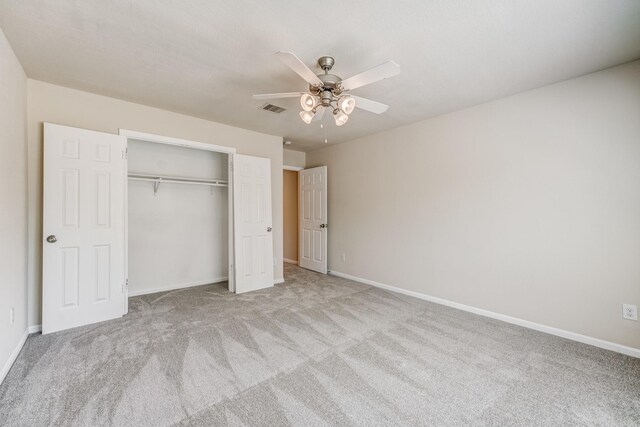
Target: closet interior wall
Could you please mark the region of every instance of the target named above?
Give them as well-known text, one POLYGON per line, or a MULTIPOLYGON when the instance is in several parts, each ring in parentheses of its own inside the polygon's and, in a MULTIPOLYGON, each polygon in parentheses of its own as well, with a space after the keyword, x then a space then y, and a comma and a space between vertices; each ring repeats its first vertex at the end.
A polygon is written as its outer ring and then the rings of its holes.
MULTIPOLYGON (((154 195, 154 182, 128 179, 128 262, 129 296, 218 282, 227 280, 228 271, 228 187, 161 182, 154 195)), ((192 178, 200 180, 228 180, 228 154, 129 139, 128 144, 128 174, 192 178)))

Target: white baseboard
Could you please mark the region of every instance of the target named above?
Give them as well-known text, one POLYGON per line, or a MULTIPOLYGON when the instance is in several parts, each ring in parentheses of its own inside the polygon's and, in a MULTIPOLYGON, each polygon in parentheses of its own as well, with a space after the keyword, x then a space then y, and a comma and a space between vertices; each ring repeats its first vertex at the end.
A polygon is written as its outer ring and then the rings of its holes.
POLYGON ((42 325, 31 325, 33 326, 29 326, 27 330, 29 334, 37 333, 42 331, 42 325))
POLYGON ((195 282, 187 283, 175 285, 170 285, 162 287, 150 289, 146 289, 133 291, 129 291, 128 296, 130 297, 174 290, 179 289, 210 284, 217 283, 228 280, 227 276, 195 282))
POLYGON ((0 372, 0 383, 1 385, 10 370, 13 364, 17 358, 29 335, 29 330, 27 329, 22 336, 14 350, 11 354, 0 372))
POLYGON ((495 319, 527 328, 557 336, 597 347, 635 357, 640 359, 640 349, 626 346, 596 338, 561 329, 506 315, 436 297, 425 294, 396 287, 332 270, 329 274, 333 275, 373 286, 439 304, 495 319))
POLYGON ((285 279, 283 278, 278 278, 280 279, 275 279, 274 281, 274 285, 276 284, 280 284, 285 282, 285 279))
POLYGON ((298 265, 298 261, 287 259, 283 258, 283 261, 287 263, 298 265))

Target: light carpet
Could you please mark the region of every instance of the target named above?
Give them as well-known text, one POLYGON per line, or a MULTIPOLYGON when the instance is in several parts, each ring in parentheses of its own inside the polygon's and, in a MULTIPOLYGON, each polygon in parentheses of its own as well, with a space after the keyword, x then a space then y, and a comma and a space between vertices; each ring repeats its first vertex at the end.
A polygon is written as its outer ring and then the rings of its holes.
POLYGON ((640 425, 640 360, 339 278, 324 276, 287 264, 285 283, 270 289, 237 295, 228 292, 224 283, 131 298, 129 314, 120 319, 44 336, 31 335, 0 389, 0 425, 119 425, 470 425, 640 425))

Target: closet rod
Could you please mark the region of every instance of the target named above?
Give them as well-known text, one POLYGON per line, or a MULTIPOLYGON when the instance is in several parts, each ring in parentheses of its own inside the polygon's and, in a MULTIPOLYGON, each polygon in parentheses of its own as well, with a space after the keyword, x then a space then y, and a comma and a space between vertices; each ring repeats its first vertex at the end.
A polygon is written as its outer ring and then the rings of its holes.
POLYGON ((129 174, 127 179, 133 180, 154 182, 154 194, 156 196, 160 183, 174 183, 194 185, 203 185, 213 187, 228 187, 228 182, 221 180, 208 180, 170 176, 163 176, 139 174, 129 174))

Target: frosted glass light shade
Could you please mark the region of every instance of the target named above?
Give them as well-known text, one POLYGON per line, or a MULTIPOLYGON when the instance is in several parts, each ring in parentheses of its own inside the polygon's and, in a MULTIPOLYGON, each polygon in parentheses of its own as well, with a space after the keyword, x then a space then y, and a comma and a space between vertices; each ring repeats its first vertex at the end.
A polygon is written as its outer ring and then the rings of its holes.
POLYGON ((338 102, 338 106, 344 113, 348 115, 352 113, 355 109, 356 103, 355 99, 349 96, 347 96, 340 98, 338 102))
POLYGON ((349 116, 339 109, 334 112, 334 116, 335 122, 337 126, 341 126, 345 124, 348 120, 349 116))
POLYGON ((316 105, 316 101, 315 97, 307 93, 306 93, 301 96, 300 101, 301 107, 306 111, 311 111, 316 105))
POLYGON ((300 112, 300 114, 301 119, 307 124, 310 124, 312 120, 315 115, 315 113, 311 111, 304 111, 300 112))

